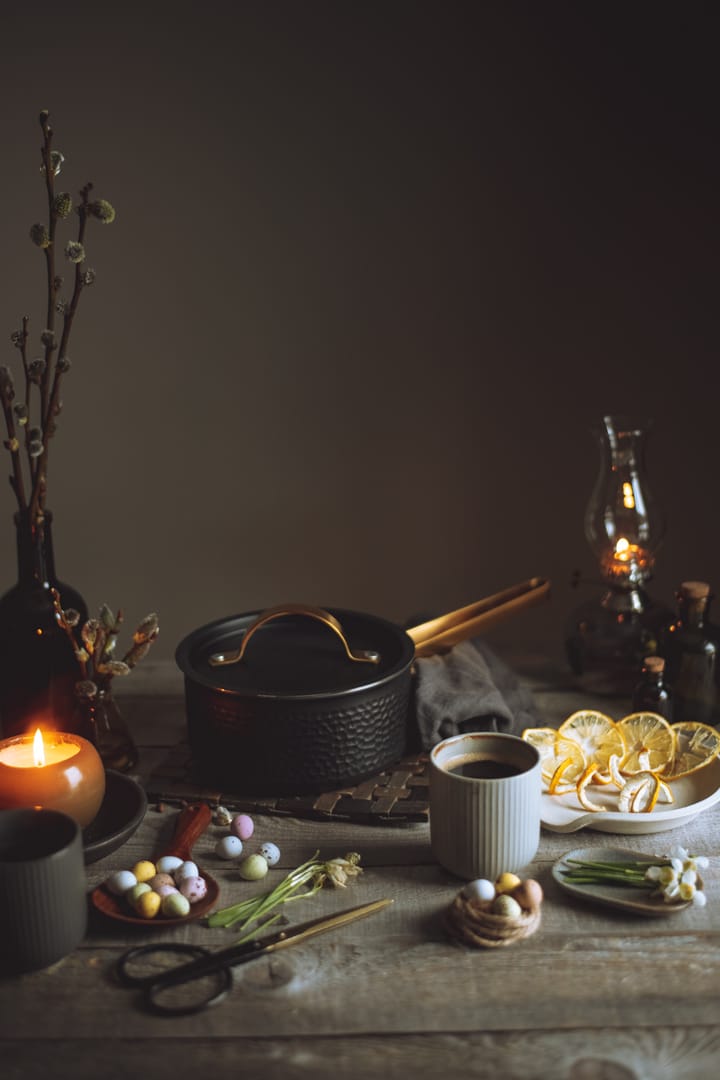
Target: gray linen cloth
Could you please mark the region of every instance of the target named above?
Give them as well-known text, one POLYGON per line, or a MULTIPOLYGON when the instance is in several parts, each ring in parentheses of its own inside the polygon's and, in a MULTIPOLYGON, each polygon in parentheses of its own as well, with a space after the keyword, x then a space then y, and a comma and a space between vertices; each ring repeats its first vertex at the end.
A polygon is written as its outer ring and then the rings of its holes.
POLYGON ((521 685, 513 671, 482 640, 474 639, 457 644, 447 654, 416 659, 417 681, 415 696, 415 711, 422 750, 428 750, 444 738, 467 731, 495 731, 519 735, 524 728, 542 726, 542 720, 529 691, 521 685))

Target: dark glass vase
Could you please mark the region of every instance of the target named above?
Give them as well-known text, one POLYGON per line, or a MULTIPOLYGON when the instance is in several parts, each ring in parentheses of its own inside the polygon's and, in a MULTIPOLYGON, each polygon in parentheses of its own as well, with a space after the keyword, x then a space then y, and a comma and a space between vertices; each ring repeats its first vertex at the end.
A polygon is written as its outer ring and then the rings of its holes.
POLYGON ((94 744, 105 767, 120 772, 127 773, 134 769, 138 762, 138 751, 127 725, 110 690, 98 690, 94 697, 77 696, 74 726, 75 732, 82 735, 94 744))
POLYGON ((81 595, 73 588, 58 580, 55 570, 52 536, 52 515, 47 511, 41 524, 32 523, 26 513, 16 513, 15 518, 17 541, 18 581, 0 600, 0 729, 4 737, 23 733, 37 724, 63 731, 73 731, 76 701, 75 686, 81 675, 71 642, 55 618, 51 588, 57 589, 63 609, 76 609, 80 614, 81 625, 87 618, 87 607, 81 595))

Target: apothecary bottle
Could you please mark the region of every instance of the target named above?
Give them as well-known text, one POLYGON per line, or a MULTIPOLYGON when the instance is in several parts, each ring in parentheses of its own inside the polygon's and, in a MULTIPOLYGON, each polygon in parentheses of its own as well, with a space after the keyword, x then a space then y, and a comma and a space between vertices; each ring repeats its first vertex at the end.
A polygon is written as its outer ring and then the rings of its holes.
POLYGON ((641 676, 634 690, 632 700, 632 712, 651 712, 661 716, 671 723, 673 710, 671 695, 664 681, 665 661, 661 656, 653 655, 644 659, 641 676))
POLYGON ((709 621, 711 594, 709 583, 697 581, 682 582, 676 593, 677 616, 664 634, 665 673, 673 701, 673 722, 698 722, 713 725, 720 719, 718 707, 718 643, 709 621))

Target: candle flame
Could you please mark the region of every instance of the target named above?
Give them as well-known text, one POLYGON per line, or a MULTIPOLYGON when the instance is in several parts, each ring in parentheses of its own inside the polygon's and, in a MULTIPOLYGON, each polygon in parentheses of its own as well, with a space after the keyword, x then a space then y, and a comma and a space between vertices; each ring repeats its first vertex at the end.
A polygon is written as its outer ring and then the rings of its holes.
POLYGON ((621 536, 616 543, 615 552, 617 558, 624 559, 628 559, 630 552, 630 545, 627 539, 621 536))
POLYGON ((41 730, 37 727, 33 740, 33 751, 34 765, 38 767, 43 767, 46 763, 44 743, 41 730))

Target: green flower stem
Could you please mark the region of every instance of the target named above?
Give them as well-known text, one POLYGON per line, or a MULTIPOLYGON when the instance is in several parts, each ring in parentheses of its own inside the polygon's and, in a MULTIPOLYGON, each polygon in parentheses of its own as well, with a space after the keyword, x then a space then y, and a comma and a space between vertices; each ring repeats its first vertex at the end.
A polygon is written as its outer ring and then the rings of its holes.
MULTIPOLYGON (((275 888, 270 891, 215 912, 208 917, 209 927, 231 927, 240 922, 240 929, 244 930, 252 921, 256 923, 264 916, 290 900, 311 897, 321 887, 320 883, 297 895, 298 890, 308 883, 320 870, 323 864, 318 861, 319 850, 313 857, 286 876, 275 888)), ((259 930, 257 925, 253 934, 259 930)), ((246 935, 242 940, 253 935, 246 935)))
POLYGON ((670 866, 669 860, 660 858, 652 860, 629 862, 614 862, 567 860, 570 869, 561 871, 566 881, 575 884, 613 884, 644 888, 657 888, 657 882, 646 879, 645 872, 652 866, 670 866))

